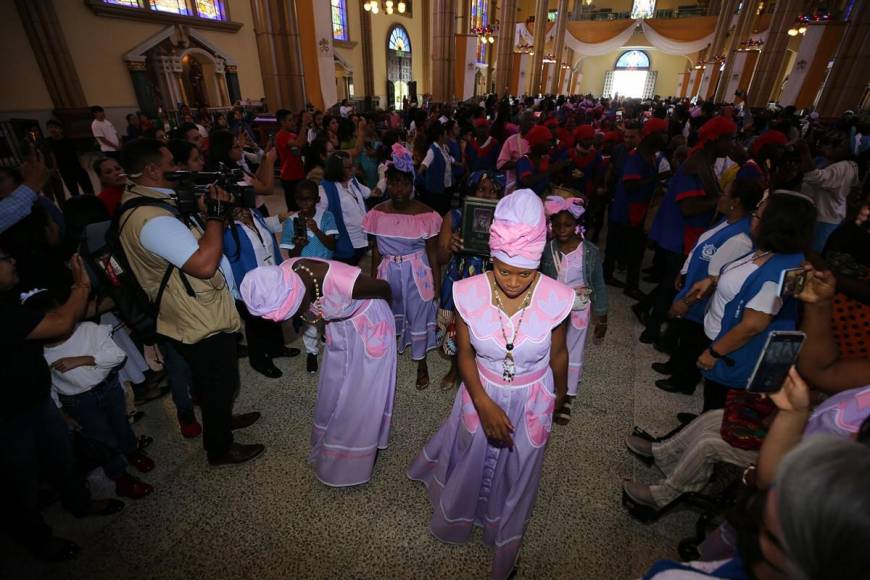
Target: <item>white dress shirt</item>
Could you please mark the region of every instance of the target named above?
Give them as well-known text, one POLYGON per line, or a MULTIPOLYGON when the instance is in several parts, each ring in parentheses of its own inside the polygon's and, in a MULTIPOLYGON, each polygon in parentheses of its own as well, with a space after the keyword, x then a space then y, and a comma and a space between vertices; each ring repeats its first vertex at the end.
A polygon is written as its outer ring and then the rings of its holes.
POLYGON ((52 368, 52 388, 55 393, 72 396, 86 392, 105 380, 113 370, 124 362, 126 354, 112 339, 112 325, 100 325, 90 322, 82 322, 76 328, 71 336, 62 343, 44 347, 44 357, 49 365, 62 358, 84 356, 92 356, 95 362, 95 366, 81 366, 63 373, 52 368))
MULTIPOLYGON (((365 199, 370 197, 371 191, 368 187, 360 183, 354 178, 345 183, 335 182, 340 200, 344 224, 352 244, 355 249, 363 248, 368 246, 368 238, 362 227, 362 223, 366 213, 365 199)), ((329 209, 327 195, 322 185, 318 188, 320 198, 316 207, 319 210, 324 211, 329 209)))

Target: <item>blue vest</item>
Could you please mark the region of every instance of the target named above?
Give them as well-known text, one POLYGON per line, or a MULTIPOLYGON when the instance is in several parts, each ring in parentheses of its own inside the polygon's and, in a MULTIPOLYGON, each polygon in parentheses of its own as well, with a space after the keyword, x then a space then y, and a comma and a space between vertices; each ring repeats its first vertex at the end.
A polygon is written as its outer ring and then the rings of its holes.
MULTIPOLYGON (((727 366, 723 360, 718 361, 712 369, 704 372, 704 377, 731 388, 744 389, 755 366, 769 334, 777 330, 795 330, 798 308, 797 302, 792 296, 785 299, 781 309, 764 331, 754 336, 742 347, 728 355, 734 362, 733 366, 727 366)), ((805 259, 804 253, 774 255, 746 279, 737 295, 725 307, 720 331, 716 340, 722 337, 739 323, 742 318, 745 306, 760 290, 766 282, 778 282, 783 270, 801 266, 805 259)))
MULTIPOLYGON (((707 277, 709 268, 709 263, 721 246, 730 239, 740 234, 749 235, 751 223, 750 217, 746 217, 726 226, 708 238, 701 244, 696 245, 689 257, 689 265, 683 287, 676 296, 676 301, 684 298, 695 283, 707 277)), ((696 302, 683 318, 702 324, 709 298, 696 302)))
POLYGON ((334 182, 323 180, 320 185, 323 187, 327 197, 328 205, 328 209, 334 216, 339 234, 336 241, 336 247, 334 253, 334 259, 343 259, 352 257, 355 251, 344 222, 339 194, 336 186, 334 182))
POLYGON ((447 169, 445 160, 437 143, 433 143, 428 150, 433 151, 433 159, 432 163, 426 170, 424 176, 424 187, 426 192, 430 194, 440 194, 444 192, 444 173, 447 169))
MULTIPOLYGON (((224 253, 230 264, 236 283, 240 286, 246 273, 262 265, 257 262, 253 246, 247 234, 235 223, 238 235, 239 243, 237 247, 231 228, 227 228, 224 232, 223 247, 224 253)), ((282 258, 279 247, 274 235, 270 234, 273 246, 272 250, 276 265, 282 263, 282 258)), ((268 231, 265 221, 259 211, 251 210, 253 219, 268 231)))
MULTIPOLYGON (((462 155, 460 144, 457 141, 450 139, 447 144, 451 156, 456 160, 460 160, 462 155)), ((455 185, 460 183, 465 170, 462 165, 455 165, 452 167, 453 183, 455 185)), ((438 153, 436 150, 435 152, 436 156, 438 153)))

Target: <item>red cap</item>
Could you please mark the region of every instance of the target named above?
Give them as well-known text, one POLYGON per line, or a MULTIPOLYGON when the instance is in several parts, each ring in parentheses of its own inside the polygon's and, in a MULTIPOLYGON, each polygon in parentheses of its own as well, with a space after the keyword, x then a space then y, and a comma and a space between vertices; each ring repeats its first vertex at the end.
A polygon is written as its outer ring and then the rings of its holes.
POLYGON ((473 121, 473 126, 476 128, 484 127, 488 127, 490 126, 488 120, 485 118, 478 118, 473 121))
POLYGON ((609 142, 618 143, 622 142, 622 134, 618 131, 607 131, 604 135, 604 142, 609 142))
POLYGON ((753 142, 751 148, 751 153, 753 156, 757 156, 763 146, 768 144, 785 145, 788 140, 785 134, 777 130, 768 130, 757 137, 753 142))
POLYGON ((525 137, 531 149, 537 145, 550 142, 553 138, 552 134, 547 127, 540 125, 536 125, 531 129, 529 130, 525 137))
POLYGON ((574 132, 574 137, 577 141, 584 140, 594 139, 595 131, 591 124, 584 124, 577 127, 574 132))
POLYGON ((657 118, 651 118, 643 125, 642 132, 642 139, 652 134, 660 132, 666 132, 668 128, 668 123, 666 120, 657 118))

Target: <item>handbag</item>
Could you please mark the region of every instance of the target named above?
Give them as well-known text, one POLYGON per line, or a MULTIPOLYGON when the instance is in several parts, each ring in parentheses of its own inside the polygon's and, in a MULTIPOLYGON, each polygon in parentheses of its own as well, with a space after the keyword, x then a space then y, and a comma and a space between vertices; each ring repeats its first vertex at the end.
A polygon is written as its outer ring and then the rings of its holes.
POLYGON ((777 409, 776 405, 768 398, 742 390, 730 389, 727 394, 720 434, 724 440, 733 447, 746 450, 759 450, 762 444, 777 409))

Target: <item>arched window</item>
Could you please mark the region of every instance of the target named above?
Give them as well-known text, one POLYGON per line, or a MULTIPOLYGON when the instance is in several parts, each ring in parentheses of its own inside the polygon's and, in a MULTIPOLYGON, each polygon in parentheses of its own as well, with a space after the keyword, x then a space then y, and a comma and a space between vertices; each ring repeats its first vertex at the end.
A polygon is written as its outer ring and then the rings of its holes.
POLYGON ((106 4, 128 8, 147 10, 184 16, 192 16, 210 20, 223 21, 228 20, 224 1, 220 0, 101 0, 106 4))
POLYGON ((331 0, 331 14, 333 34, 333 39, 341 41, 349 41, 349 37, 347 23, 347 11, 346 0, 331 0))
MULTIPOLYGON (((483 29, 488 26, 490 21, 489 14, 489 0, 471 0, 470 7, 470 27, 473 29, 483 29)), ((484 37, 479 35, 478 40, 476 57, 478 63, 486 63, 489 44, 484 37)))
POLYGON ((638 50, 628 50, 620 55, 617 60, 614 68, 617 70, 648 70, 650 67, 650 60, 648 55, 644 51, 638 50))
POLYGON ((411 44, 406 29, 400 25, 395 25, 390 32, 388 39, 388 50, 403 53, 411 53, 411 44))
POLYGON ((655 10, 656 0, 634 0, 630 17, 633 19, 639 19, 652 18, 655 14, 655 10))

